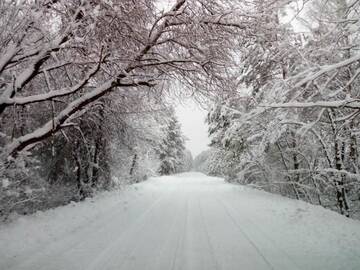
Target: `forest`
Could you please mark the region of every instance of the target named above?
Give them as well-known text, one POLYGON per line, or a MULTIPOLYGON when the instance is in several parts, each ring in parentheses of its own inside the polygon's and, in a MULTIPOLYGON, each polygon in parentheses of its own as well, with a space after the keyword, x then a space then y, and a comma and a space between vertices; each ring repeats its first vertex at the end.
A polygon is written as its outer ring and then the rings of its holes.
POLYGON ((144 181, 153 176, 166 175, 194 170, 225 178, 228 182, 246 185, 334 210, 347 217, 360 218, 360 38, 360 0, 182 0, 166 1, 142 0, 1 0, 0 5, 0 219, 5 220, 13 213, 28 214, 82 200, 98 192, 144 181), (208 111, 207 121, 211 147, 193 160, 185 146, 185 139, 174 109, 174 100, 190 96, 208 111))

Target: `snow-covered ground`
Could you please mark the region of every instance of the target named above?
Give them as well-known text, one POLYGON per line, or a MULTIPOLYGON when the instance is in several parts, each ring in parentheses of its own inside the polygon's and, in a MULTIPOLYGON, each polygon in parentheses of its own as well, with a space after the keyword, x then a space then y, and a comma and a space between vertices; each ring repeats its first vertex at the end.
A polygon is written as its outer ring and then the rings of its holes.
POLYGON ((156 178, 118 192, 105 193, 94 199, 21 218, 14 222, 0 227, 0 270, 75 270, 79 269, 90 270, 129 270, 133 269, 140 270, 150 269, 159 270, 184 269, 192 270, 231 269, 239 270, 282 269, 286 270, 299 269, 310 270, 333 269, 360 270, 360 222, 348 219, 325 209, 263 192, 225 183, 222 179, 208 177, 198 173, 188 173, 175 176, 156 178))

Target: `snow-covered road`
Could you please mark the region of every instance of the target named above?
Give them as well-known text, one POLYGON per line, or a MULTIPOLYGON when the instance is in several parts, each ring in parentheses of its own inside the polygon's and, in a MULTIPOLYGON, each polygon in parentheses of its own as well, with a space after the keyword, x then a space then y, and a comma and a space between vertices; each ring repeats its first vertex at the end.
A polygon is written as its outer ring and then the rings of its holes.
POLYGON ((259 191, 225 183, 222 179, 208 177, 198 173, 189 173, 175 176, 158 178, 130 187, 125 190, 107 193, 94 199, 22 218, 12 223, 0 227, 0 270, 111 270, 170 270, 181 269, 196 270, 229 269, 257 270, 282 269, 286 270, 299 269, 310 270, 333 269, 360 270, 360 222, 347 219, 337 214, 315 206, 259 191))

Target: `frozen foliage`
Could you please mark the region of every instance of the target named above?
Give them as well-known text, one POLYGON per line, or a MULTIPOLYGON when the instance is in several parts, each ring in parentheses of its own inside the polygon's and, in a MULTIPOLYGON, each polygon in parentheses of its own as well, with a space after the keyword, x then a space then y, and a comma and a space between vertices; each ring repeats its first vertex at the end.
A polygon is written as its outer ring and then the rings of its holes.
POLYGON ((181 167, 181 172, 188 172, 192 170, 193 168, 193 157, 191 152, 187 149, 185 149, 183 156, 181 167))
POLYGON ((163 126, 163 137, 158 149, 158 152, 160 163, 158 170, 159 175, 167 175, 177 173, 183 171, 185 165, 184 162, 186 162, 185 151, 185 140, 182 134, 180 125, 177 120, 174 111, 172 107, 168 112, 168 116, 163 126))
POLYGON ((184 155, 183 140, 175 119, 167 113, 166 98, 175 87, 177 96, 190 95, 203 101, 206 97, 214 103, 208 118, 212 149, 204 166, 209 173, 227 176, 231 180, 249 184, 334 209, 347 216, 356 216, 360 208, 359 189, 359 66, 359 1, 334 0, 304 1, 266 1, 176 0, 165 10, 160 10, 158 1, 141 0, 137 1, 125 0, 104 1, 96 0, 46 0, 40 1, 0 1, 0 139, 1 216, 30 203, 39 202, 43 205, 59 205, 90 196, 96 191, 112 188, 116 184, 138 182, 157 172, 164 174, 179 172, 189 168, 189 158, 184 155), (284 14, 292 8, 294 17, 305 24, 307 32, 301 33, 283 20, 284 14), (306 15, 299 2, 306 4, 306 15), (54 193, 63 195, 50 199, 54 193))
MULTIPOLYGON (((1 215, 6 217, 13 209, 28 209, 24 213, 83 199, 97 190, 109 189, 118 184, 141 181, 154 174, 159 166, 158 151, 169 133, 158 132, 168 120, 165 114, 165 98, 175 81, 181 82, 187 93, 205 87, 210 91, 226 85, 227 76, 220 73, 230 65, 234 34, 245 31, 237 26, 229 28, 228 21, 234 19, 234 15, 227 12, 230 5, 213 0, 201 5, 196 2, 177 0, 165 11, 159 11, 156 1, 130 1, 46 0, 40 1, 0 1, 0 119, 1 215)), ((183 171, 189 167, 179 157, 184 149, 180 149, 163 157, 172 169, 167 172, 183 171)))
POLYGON ((209 155, 211 154, 211 150, 209 149, 202 152, 195 157, 193 163, 193 170, 198 172, 207 173, 208 173, 208 167, 209 155))
POLYGON ((208 113, 209 133, 216 158, 209 157, 209 173, 211 168, 222 167, 222 171, 215 171, 221 175, 226 175, 229 180, 252 185, 263 189, 324 206, 347 216, 360 217, 360 202, 359 197, 360 183, 359 140, 357 134, 359 127, 359 55, 356 49, 359 45, 358 17, 359 1, 338 1, 312 1, 307 4, 308 13, 304 15, 308 29, 308 33, 296 33, 280 21, 281 9, 271 11, 275 25, 271 33, 261 30, 267 37, 266 41, 258 43, 249 39, 240 56, 240 83, 233 93, 218 99, 208 113))

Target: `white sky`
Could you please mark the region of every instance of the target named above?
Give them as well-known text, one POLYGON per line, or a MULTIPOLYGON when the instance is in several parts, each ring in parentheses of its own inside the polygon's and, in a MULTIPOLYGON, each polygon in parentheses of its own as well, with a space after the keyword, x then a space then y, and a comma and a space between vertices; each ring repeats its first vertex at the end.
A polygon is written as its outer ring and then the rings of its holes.
POLYGON ((207 112, 196 104, 191 99, 187 99, 175 108, 178 119, 181 124, 182 130, 184 134, 188 139, 186 142, 186 146, 188 150, 190 150, 194 158, 200 153, 208 148, 208 144, 210 143, 207 130, 208 128, 205 120, 207 112))

